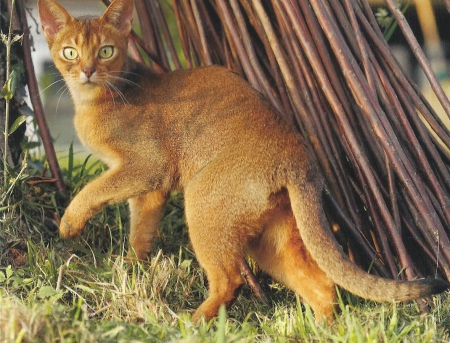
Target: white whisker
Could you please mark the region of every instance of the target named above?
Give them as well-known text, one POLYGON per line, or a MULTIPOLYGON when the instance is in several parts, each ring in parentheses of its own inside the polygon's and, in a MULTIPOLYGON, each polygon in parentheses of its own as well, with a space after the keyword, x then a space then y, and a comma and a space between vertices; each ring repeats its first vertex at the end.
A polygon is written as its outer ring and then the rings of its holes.
POLYGON ((115 90, 122 100, 124 104, 127 103, 129 103, 125 96, 121 91, 119 88, 109 81, 106 82, 115 90))
POLYGON ((40 97, 43 92, 44 92, 52 86, 60 82, 64 82, 64 79, 61 79, 53 82, 49 85, 39 92, 38 96, 40 97))
POLYGON ((119 96, 124 104, 127 103, 129 103, 125 96, 124 95, 118 87, 111 82, 107 80, 105 80, 105 83, 115 91, 119 96))
POLYGON ((108 75, 108 77, 113 79, 118 80, 127 84, 138 87, 142 89, 143 89, 140 85, 128 79, 121 77, 116 76, 108 75))
POLYGON ((108 90, 111 95, 111 97, 113 101, 113 106, 115 109, 115 101, 114 96, 110 87, 108 84, 108 81, 104 82, 106 81, 102 81, 102 83, 108 90))
POLYGON ((57 92, 56 94, 62 90, 61 94, 58 99, 56 106, 55 112, 56 114, 59 106, 59 104, 60 102, 62 97, 66 92, 69 88, 70 87, 66 84, 64 84, 57 92))
POLYGON ((122 70, 112 70, 114 71, 109 71, 109 73, 127 74, 138 76, 138 77, 142 75, 136 73, 122 70))

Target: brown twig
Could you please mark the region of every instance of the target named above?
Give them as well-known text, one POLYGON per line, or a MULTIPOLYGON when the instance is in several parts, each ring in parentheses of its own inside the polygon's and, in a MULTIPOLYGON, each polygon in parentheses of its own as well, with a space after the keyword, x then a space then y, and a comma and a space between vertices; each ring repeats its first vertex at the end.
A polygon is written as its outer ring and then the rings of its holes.
POLYGON ((63 194, 65 193, 65 187, 59 165, 43 110, 43 106, 40 98, 34 67, 31 56, 30 37, 29 28, 26 17, 26 13, 23 1, 17 1, 20 19, 23 35, 23 41, 24 61, 27 78, 30 97, 33 106, 36 119, 46 155, 53 178, 56 180, 55 183, 59 192, 63 194))
POLYGON ((442 106, 450 119, 450 102, 442 87, 437 78, 431 66, 412 31, 403 13, 394 0, 386 0, 386 3, 397 21, 399 26, 403 32, 405 37, 430 83, 430 84, 442 106))
POLYGON ((200 15, 200 12, 196 0, 191 0, 191 4, 193 12, 193 13, 199 34, 203 54, 206 65, 211 65, 212 63, 212 58, 207 43, 205 30, 202 18, 200 15))
POLYGON ((244 258, 239 262, 241 273, 244 277, 254 293, 262 302, 267 303, 268 299, 264 292, 257 281, 255 276, 253 272, 250 268, 244 258))

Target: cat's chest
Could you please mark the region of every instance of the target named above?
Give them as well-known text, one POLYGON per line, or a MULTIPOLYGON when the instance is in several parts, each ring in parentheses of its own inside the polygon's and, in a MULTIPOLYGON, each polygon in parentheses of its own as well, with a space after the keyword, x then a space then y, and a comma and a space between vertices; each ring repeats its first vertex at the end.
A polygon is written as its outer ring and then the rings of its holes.
POLYGON ((74 118, 74 124, 79 138, 82 144, 110 167, 116 163, 120 158, 121 136, 121 132, 124 128, 123 124, 120 124, 116 118, 106 111, 91 108, 91 109, 78 110, 74 118))

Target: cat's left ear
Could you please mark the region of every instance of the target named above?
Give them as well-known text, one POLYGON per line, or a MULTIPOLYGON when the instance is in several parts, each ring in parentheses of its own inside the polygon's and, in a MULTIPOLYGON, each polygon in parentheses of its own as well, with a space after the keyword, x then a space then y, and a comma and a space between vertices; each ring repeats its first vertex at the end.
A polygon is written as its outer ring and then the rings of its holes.
POLYGON ((114 0, 109 6, 100 19, 105 20, 115 26, 123 35, 128 36, 131 30, 131 25, 133 17, 134 4, 134 0, 114 0))
POLYGON ((62 27, 73 18, 71 16, 60 4, 53 0, 38 0, 38 5, 39 13, 45 37, 50 44, 52 44, 54 40, 56 34, 60 29, 62 27))

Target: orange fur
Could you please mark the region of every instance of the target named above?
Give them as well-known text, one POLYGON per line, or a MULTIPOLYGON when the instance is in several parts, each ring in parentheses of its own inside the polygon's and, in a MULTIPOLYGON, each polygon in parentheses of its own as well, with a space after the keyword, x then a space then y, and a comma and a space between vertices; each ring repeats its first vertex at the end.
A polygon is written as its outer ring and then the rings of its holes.
POLYGON ((61 220, 60 233, 63 238, 72 238, 81 234, 88 219, 103 206, 129 199, 131 214, 130 240, 132 249, 138 258, 145 258, 150 251, 154 233, 160 219, 167 195, 173 189, 184 189, 186 218, 190 236, 198 261, 206 271, 210 289, 209 296, 193 315, 193 320, 210 319, 216 315, 221 304, 231 304, 244 281, 239 268, 246 252, 250 254, 264 270, 303 297, 312 307, 318 317, 332 317, 335 300, 335 283, 365 298, 383 301, 414 299, 445 290, 448 284, 438 281, 400 282, 382 279, 365 273, 348 260, 330 232, 322 207, 321 197, 324 185, 314 158, 298 133, 250 86, 237 75, 221 67, 209 67, 157 75, 127 57, 127 38, 131 27, 133 0, 115 0, 99 19, 73 19, 55 0, 39 0, 40 16, 55 64, 66 80, 76 108, 75 125, 81 141, 109 165, 109 170, 89 184, 74 197, 61 220))

